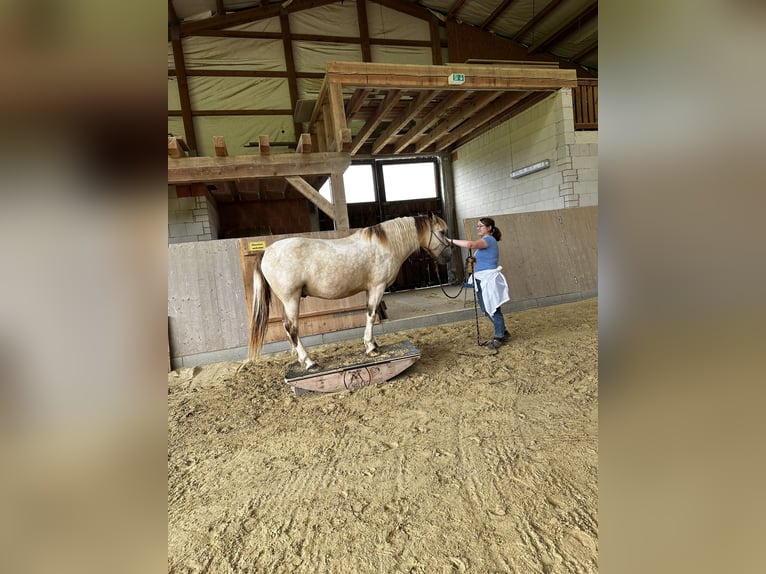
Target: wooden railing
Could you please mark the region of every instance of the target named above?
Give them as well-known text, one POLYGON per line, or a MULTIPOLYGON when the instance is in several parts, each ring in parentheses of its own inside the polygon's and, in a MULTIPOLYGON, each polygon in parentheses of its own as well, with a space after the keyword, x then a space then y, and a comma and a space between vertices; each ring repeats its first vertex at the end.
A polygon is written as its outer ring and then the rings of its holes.
POLYGON ((574 124, 575 130, 598 130, 598 78, 578 78, 578 87, 572 88, 573 92, 574 124))

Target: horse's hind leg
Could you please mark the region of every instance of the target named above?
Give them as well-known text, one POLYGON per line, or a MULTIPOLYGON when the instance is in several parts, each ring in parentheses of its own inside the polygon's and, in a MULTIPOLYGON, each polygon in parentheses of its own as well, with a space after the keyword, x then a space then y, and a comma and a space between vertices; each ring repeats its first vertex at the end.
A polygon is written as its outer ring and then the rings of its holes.
POLYGON ((378 307, 382 299, 385 286, 381 286, 380 288, 376 288, 368 292, 368 297, 366 313, 366 325, 363 339, 365 347, 365 351, 368 356, 375 356, 379 354, 379 348, 373 336, 374 321, 378 307))
POLYGON ((284 310, 283 325, 289 340, 293 348, 297 353, 299 362, 303 365, 306 370, 316 366, 315 362, 309 358, 307 353, 299 337, 298 323, 299 314, 300 296, 283 303, 284 310))

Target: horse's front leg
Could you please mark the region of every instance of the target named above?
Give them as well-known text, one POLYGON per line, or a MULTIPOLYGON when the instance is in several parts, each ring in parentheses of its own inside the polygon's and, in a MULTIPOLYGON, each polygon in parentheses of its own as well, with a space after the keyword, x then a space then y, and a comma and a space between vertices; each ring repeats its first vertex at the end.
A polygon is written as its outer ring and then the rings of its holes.
POLYGON ((368 297, 366 313, 366 325, 363 340, 365 347, 365 351, 368 356, 377 356, 379 353, 377 344, 374 339, 373 334, 374 321, 378 307, 382 299, 385 288, 384 285, 368 292, 368 297))
POLYGON ((300 300, 300 296, 283 303, 284 311, 283 321, 283 325, 289 340, 293 348, 297 353, 299 362, 308 370, 316 366, 316 363, 310 359, 300 339, 298 325, 300 300))

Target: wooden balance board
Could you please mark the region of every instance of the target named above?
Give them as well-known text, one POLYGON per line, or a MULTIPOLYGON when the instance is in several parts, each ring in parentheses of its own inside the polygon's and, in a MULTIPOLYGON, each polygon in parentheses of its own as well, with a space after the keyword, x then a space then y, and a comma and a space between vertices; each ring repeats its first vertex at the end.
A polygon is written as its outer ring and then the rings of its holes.
POLYGON ((416 362, 421 356, 421 352, 408 341, 379 347, 380 355, 373 357, 368 357, 362 353, 349 357, 349 364, 306 371, 297 361, 289 365, 285 379, 286 383, 291 386, 296 394, 308 391, 329 393, 334 392, 357 389, 387 381, 397 375, 416 362))

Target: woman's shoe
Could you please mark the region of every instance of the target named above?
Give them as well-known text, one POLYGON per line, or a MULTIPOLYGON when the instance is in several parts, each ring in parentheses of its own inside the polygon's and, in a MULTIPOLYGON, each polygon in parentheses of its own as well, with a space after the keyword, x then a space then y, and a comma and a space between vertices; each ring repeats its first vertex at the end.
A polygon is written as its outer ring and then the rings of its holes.
POLYGON ((492 339, 491 345, 494 349, 498 349, 503 343, 502 339, 494 338, 492 339))

